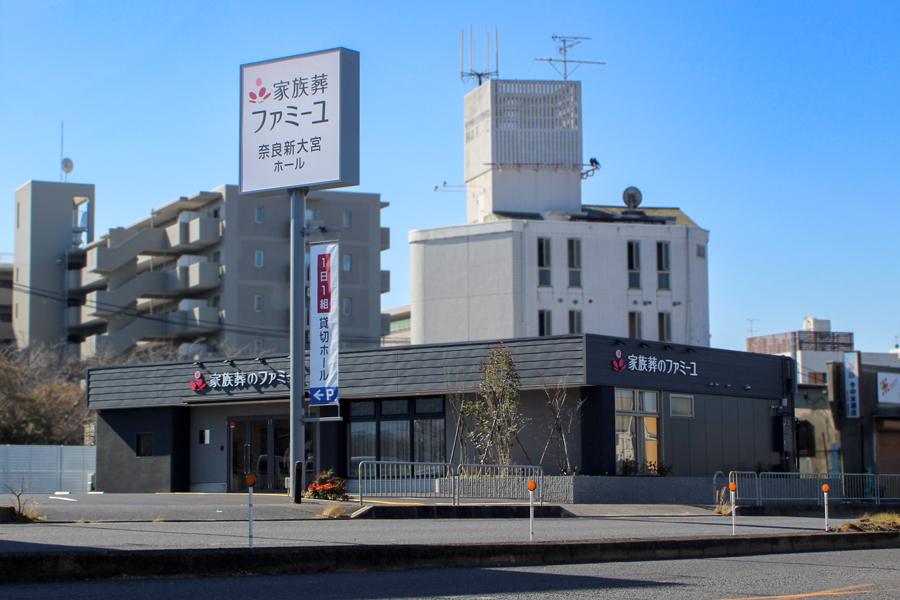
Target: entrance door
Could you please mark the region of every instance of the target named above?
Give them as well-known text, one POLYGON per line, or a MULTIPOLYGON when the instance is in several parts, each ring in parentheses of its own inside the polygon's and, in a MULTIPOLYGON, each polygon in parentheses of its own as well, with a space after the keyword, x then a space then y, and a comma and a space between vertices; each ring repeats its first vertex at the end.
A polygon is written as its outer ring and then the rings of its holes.
MULTIPOLYGON (((238 417, 228 419, 229 462, 228 492, 247 491, 246 476, 252 473, 256 479, 254 490, 286 491, 286 477, 291 476, 290 433, 290 420, 285 416, 273 417, 238 417)), ((307 450, 313 449, 313 428, 307 423, 307 450)), ((311 464, 307 464, 307 480, 311 480, 311 464)), ((313 452, 309 451, 307 455, 311 461, 313 452)))

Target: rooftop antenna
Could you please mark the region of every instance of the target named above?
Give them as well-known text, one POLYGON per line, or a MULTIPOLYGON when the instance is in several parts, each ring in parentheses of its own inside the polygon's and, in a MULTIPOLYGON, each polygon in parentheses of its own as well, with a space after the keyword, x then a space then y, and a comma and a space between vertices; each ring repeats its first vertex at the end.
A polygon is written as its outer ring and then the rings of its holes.
POLYGON ((475 71, 473 64, 473 54, 474 50, 473 43, 474 38, 472 25, 470 27, 470 62, 469 71, 465 71, 464 62, 464 30, 461 31, 460 75, 462 83, 466 83, 475 78, 479 86, 486 80, 493 78, 499 78, 499 50, 498 31, 495 26, 495 66, 493 71, 490 70, 489 45, 490 44, 488 31, 485 27, 484 66, 483 71, 475 71))
POLYGON ((749 328, 745 331, 750 335, 747 337, 754 337, 754 335, 756 331, 753 326, 754 321, 755 322, 760 320, 758 319, 747 318, 746 320, 749 322, 749 328))
POLYGON ((605 65, 605 62, 569 60, 567 56, 568 52, 584 40, 592 40, 588 37, 562 36, 553 35, 552 40, 560 44, 558 51, 562 58, 536 58, 535 61, 548 63, 562 76, 564 81, 580 66, 584 64, 593 65, 605 65), (560 62, 563 66, 562 71, 555 65, 560 62), (568 68, 569 64, 575 65, 570 73, 568 68))

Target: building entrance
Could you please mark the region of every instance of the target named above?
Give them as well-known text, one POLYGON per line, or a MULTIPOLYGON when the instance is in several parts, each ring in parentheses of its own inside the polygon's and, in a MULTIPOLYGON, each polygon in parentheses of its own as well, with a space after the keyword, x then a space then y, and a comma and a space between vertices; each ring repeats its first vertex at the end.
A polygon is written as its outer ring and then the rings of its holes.
POLYGON ((252 473, 256 479, 255 490, 285 491, 285 477, 290 476, 290 421, 285 415, 273 417, 246 417, 232 418, 228 419, 229 458, 228 492, 247 491, 246 476, 252 473))

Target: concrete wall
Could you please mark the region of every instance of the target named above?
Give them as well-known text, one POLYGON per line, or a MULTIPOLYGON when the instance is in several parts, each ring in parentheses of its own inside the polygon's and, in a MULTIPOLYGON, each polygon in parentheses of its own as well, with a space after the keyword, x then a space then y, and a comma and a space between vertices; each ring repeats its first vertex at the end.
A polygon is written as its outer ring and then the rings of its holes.
POLYGON ((544 502, 571 504, 666 504, 711 505, 715 503, 714 490, 711 477, 545 477, 543 481, 544 489, 544 502))

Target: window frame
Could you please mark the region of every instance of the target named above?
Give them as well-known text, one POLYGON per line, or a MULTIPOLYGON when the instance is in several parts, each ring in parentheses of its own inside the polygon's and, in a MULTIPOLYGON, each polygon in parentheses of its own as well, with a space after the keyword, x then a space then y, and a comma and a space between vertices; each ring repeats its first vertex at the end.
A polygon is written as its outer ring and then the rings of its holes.
POLYGON ((343 298, 342 307, 342 314, 350 316, 352 313, 352 298, 343 298))
POLYGON ((658 314, 658 334, 660 342, 672 342, 672 333, 671 312, 660 311, 658 314))
POLYGON ((582 284, 581 276, 582 274, 582 251, 580 238, 567 238, 567 245, 568 271, 569 278, 568 287, 581 288, 582 284))
POLYGON ((153 432, 139 432, 135 434, 135 456, 141 458, 150 458, 154 456, 153 439, 153 432), (145 453, 142 447, 142 439, 146 439, 149 440, 149 453, 145 453))
POLYGON ((260 268, 264 267, 264 250, 256 250, 255 255, 254 264, 255 268, 260 268))
POLYGON ((538 312, 538 337, 552 337, 552 310, 540 309, 538 312))
POLYGON ((551 246, 551 238, 537 237, 538 258, 537 262, 538 270, 538 285, 541 287, 548 287, 552 286, 551 269, 551 259, 552 255, 551 246))
POLYGON ((352 268, 352 254, 342 254, 342 270, 345 272, 351 272, 352 268))
POLYGON ((629 240, 627 243, 627 257, 628 289, 641 289, 640 272, 640 240, 629 240))
POLYGON ((670 242, 666 241, 657 241, 657 269, 658 289, 671 290, 670 263, 670 242))
POLYGON ((628 328, 628 335, 629 339, 634 339, 638 340, 643 339, 642 322, 642 311, 631 311, 627 314, 629 315, 628 328))
POLYGON ((578 310, 569 310, 569 335, 579 335, 583 334, 583 318, 582 311, 578 310))
POLYGON ((258 313, 264 312, 264 294, 256 294, 254 297, 254 311, 258 313))
POLYGON ((343 228, 348 228, 346 229, 352 228, 352 211, 348 210, 344 210, 342 214, 342 224, 343 228))
POLYGON ((255 222, 259 224, 264 223, 264 206, 258 205, 255 208, 255 222))
POLYGON ((689 394, 681 394, 669 393, 669 417, 674 418, 693 419, 695 416, 695 409, 694 396, 689 394), (677 414, 674 409, 673 399, 686 399, 690 401, 690 414, 677 414))

